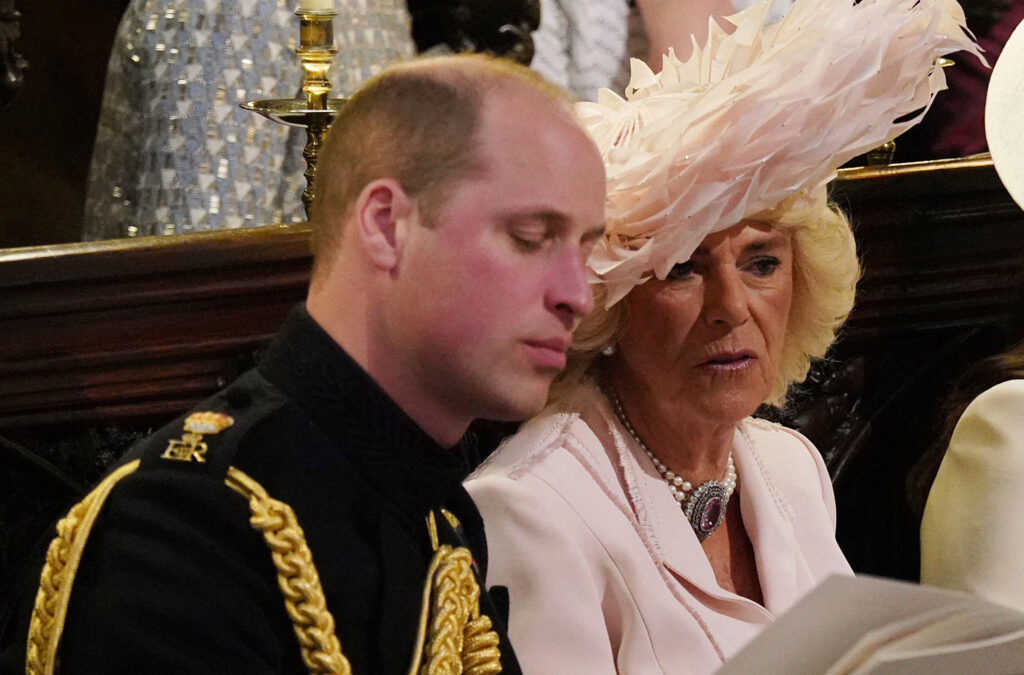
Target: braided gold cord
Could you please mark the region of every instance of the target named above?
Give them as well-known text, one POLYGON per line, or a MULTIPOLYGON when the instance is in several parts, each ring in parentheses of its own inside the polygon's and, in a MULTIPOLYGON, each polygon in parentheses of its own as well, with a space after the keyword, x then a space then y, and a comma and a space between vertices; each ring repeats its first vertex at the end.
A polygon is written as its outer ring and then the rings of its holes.
POLYGON ((463 673, 482 675, 501 672, 501 668, 497 634, 491 629, 490 617, 480 615, 479 606, 480 589, 472 569, 472 557, 467 548, 442 545, 436 550, 428 584, 432 587, 430 608, 432 616, 429 638, 424 649, 425 660, 420 670, 420 675, 457 675, 463 673))
POLYGON ((467 623, 464 631, 463 660, 463 674, 468 675, 493 675, 501 672, 499 641, 497 634, 492 629, 491 619, 486 615, 481 615, 467 623))
POLYGON ((31 617, 27 646, 26 671, 27 675, 49 675, 55 671, 59 643, 67 613, 73 583, 89 533, 108 495, 117 482, 137 469, 140 460, 136 460, 120 467, 109 475, 81 501, 73 507, 57 526, 57 535, 49 545, 31 617))
POLYGON ((249 523, 261 532, 271 552, 271 556, 278 573, 278 585, 284 596, 286 609, 299 642, 303 660, 311 673, 328 673, 334 675, 350 675, 351 667, 341 650, 339 641, 335 634, 334 619, 327 608, 324 593, 303 532, 292 509, 288 504, 271 498, 262 486, 242 472, 232 467, 228 470, 227 484, 248 499, 252 516, 249 523))
POLYGON ((454 675, 462 672, 461 655, 463 643, 463 629, 469 618, 470 605, 474 589, 466 586, 464 576, 459 574, 460 563, 468 557, 468 551, 461 549, 457 551, 447 544, 439 547, 435 555, 439 557, 441 562, 433 578, 433 590, 431 606, 432 620, 426 650, 426 661, 421 671, 422 675, 454 675))

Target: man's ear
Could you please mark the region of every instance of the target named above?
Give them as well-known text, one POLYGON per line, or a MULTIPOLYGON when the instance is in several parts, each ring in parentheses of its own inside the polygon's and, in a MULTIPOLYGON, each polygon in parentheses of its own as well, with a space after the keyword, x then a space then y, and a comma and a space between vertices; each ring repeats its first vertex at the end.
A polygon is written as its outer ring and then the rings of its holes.
POLYGON ((361 192, 355 204, 355 222, 359 240, 372 265, 382 270, 393 270, 399 262, 410 220, 416 213, 415 204, 396 180, 389 178, 381 178, 368 183, 361 192))

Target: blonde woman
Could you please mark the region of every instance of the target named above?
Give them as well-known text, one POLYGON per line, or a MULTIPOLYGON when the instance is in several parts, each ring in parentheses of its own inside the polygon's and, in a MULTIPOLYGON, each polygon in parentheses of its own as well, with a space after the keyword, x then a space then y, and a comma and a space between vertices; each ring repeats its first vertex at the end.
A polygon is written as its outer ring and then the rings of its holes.
POLYGON ((510 600, 510 636, 525 673, 709 673, 826 576, 852 573, 834 538, 835 508, 829 477, 818 451, 800 433, 751 417, 758 405, 782 403, 789 385, 804 378, 812 358, 822 357, 851 308, 859 270, 850 224, 826 199, 825 184, 841 163, 913 125, 942 81, 937 56, 973 45, 962 30, 955 2, 798 0, 783 20, 766 28, 766 2, 736 16, 736 31, 711 30, 709 42, 684 64, 669 54, 657 75, 636 62, 626 100, 605 92, 596 104, 581 104, 582 115, 604 156, 608 181, 605 236, 589 257, 598 309, 577 329, 565 372, 545 413, 527 423, 466 484, 484 517, 490 556, 488 584, 507 586, 510 600))

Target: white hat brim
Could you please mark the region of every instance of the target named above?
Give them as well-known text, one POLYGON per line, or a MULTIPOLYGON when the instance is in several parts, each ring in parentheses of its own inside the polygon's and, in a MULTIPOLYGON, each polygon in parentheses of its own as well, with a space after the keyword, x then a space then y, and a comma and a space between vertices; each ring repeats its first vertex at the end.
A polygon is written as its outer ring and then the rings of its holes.
POLYGON ((989 148, 998 176, 1015 202, 1024 209, 1024 115, 1024 26, 1024 21, 1016 27, 1002 50, 992 72, 987 92, 985 112, 985 132, 989 148))

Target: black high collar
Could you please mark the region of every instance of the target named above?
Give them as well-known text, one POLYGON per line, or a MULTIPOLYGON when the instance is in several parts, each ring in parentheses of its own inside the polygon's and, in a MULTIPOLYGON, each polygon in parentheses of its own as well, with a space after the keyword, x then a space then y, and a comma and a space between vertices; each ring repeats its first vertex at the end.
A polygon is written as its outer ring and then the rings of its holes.
POLYGON ((292 310, 281 330, 262 358, 259 367, 260 373, 297 403, 356 466, 363 477, 401 511, 418 520, 461 490, 460 483, 469 471, 469 460, 476 451, 471 437, 465 437, 453 448, 445 449, 428 436, 314 320, 301 305, 292 310))

